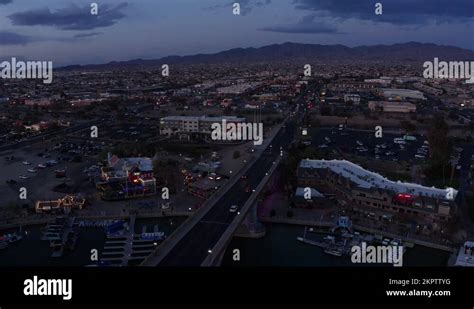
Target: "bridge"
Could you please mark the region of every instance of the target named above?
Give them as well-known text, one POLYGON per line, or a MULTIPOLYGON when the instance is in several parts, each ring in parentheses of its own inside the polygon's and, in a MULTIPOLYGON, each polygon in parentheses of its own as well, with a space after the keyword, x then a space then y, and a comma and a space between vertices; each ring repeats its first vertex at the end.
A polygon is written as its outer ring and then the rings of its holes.
MULTIPOLYGON (((231 178, 227 184, 219 189, 193 216, 189 218, 144 261, 141 266, 213 266, 219 264, 226 247, 238 227, 254 204, 257 197, 277 167, 285 150, 291 143, 297 128, 295 119, 287 118, 273 138, 268 138, 262 148, 258 150, 252 162, 231 178), (237 212, 228 211, 232 205, 237 205, 237 212), (248 184, 252 188, 252 192, 246 192, 245 188, 248 184)), ((303 114, 298 114, 299 119, 303 114)))

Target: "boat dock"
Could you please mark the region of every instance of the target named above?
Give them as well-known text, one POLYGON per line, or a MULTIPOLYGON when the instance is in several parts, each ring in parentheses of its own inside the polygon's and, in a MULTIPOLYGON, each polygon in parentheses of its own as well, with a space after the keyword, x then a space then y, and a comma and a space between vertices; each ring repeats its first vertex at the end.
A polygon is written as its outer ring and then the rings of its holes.
POLYGON ((44 240, 50 241, 50 246, 53 250, 51 256, 51 257, 55 258, 62 257, 64 249, 74 250, 75 244, 77 240, 77 236, 75 226, 75 217, 68 217, 66 218, 57 218, 53 224, 48 224, 45 228, 41 239, 44 240))
POLYGON ((153 252, 157 245, 157 240, 150 238, 143 239, 143 235, 157 233, 159 227, 155 226, 155 233, 146 233, 146 227, 143 228, 142 234, 135 234, 135 215, 132 215, 127 229, 122 232, 115 235, 108 235, 100 261, 109 263, 113 266, 128 266, 130 261, 134 261, 138 262, 144 259, 153 252))

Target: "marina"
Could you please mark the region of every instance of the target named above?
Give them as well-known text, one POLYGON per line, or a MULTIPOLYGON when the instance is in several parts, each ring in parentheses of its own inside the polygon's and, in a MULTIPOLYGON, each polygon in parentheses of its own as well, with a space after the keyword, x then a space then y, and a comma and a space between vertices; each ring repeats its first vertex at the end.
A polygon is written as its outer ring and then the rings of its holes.
MULTIPOLYGON (((230 243, 222 261, 222 265, 227 267, 238 266, 249 266, 253 267, 264 266, 295 267, 368 267, 381 266, 377 264, 356 264, 352 263, 350 258, 346 256, 335 257, 335 256, 324 252, 324 248, 300 241, 295 238, 304 236, 304 227, 302 226, 283 224, 265 224, 266 232, 266 236, 258 239, 234 237, 230 243), (228 248, 239 249, 241 253, 241 261, 233 261, 232 251, 228 248)), ((446 251, 419 245, 413 246, 407 243, 408 249, 404 254, 403 262, 404 266, 439 267, 446 267, 450 254, 446 251)), ((324 237, 332 232, 330 229, 321 230, 314 228, 312 232, 308 227, 306 240, 317 242, 324 242, 324 237)))
POLYGON ((147 231, 147 226, 142 226, 142 233, 138 234, 134 233, 135 229, 135 222, 136 218, 132 215, 129 223, 118 221, 113 223, 106 228, 106 233, 107 237, 99 264, 100 265, 122 266, 137 265, 142 261, 152 252, 153 252, 159 241, 164 240, 166 236, 164 232, 160 232, 157 225, 154 226, 154 231, 149 233, 147 231))
POLYGON ((413 244, 407 243, 402 243, 402 241, 398 239, 393 239, 393 240, 377 235, 362 234, 358 232, 351 233, 345 232, 340 234, 334 233, 329 233, 321 240, 313 240, 309 234, 315 233, 311 228, 305 227, 303 237, 298 236, 296 239, 301 242, 322 248, 324 253, 335 256, 351 256, 351 248, 355 246, 360 246, 364 243, 367 245, 390 246, 403 246, 403 252, 405 252, 408 247, 413 247, 413 244))
POLYGON ((50 247, 52 250, 51 257, 56 258, 62 257, 64 250, 73 251, 77 240, 78 239, 79 227, 77 223, 75 223, 75 217, 69 217, 65 218, 61 217, 57 217, 54 224, 48 224, 43 230, 43 234, 41 240, 50 242, 50 247))
MULTIPOLYGON (((123 250, 113 249, 114 245, 123 249, 126 237, 107 238, 105 227, 119 220, 99 219, 87 220, 75 218, 74 223, 77 238, 72 237, 73 233, 65 233, 65 241, 63 245, 61 228, 62 224, 57 224, 54 219, 50 224, 23 226, 21 232, 15 228, 0 231, 0 235, 13 234, 15 233, 24 239, 10 244, 4 237, 0 236, 0 267, 25 266, 119 266, 121 262, 113 261, 91 261, 91 249, 98 250, 100 258, 114 258, 122 256, 123 250), (56 235, 52 239, 42 240, 46 232, 53 233, 52 231, 60 236, 56 235), (110 252, 119 251, 119 255, 115 256, 111 254, 101 255, 105 251, 110 252), (104 250, 105 246, 113 248, 104 250), (95 224, 84 223, 91 221, 95 224), (53 253, 58 257, 53 257, 53 253)), ((135 220, 134 235, 131 256, 128 265, 130 266, 138 264, 148 251, 161 241, 165 235, 169 235, 186 218, 182 217, 170 217, 166 218, 141 218, 135 220), (155 234, 155 226, 159 226, 159 231, 155 234), (143 235, 144 227, 147 234, 143 235)))

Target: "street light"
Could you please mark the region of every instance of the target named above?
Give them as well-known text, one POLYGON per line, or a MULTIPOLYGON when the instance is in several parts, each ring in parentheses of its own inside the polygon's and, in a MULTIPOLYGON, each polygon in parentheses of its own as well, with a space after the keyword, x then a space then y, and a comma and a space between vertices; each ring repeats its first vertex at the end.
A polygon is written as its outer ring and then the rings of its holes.
POLYGON ((211 254, 212 252, 211 248, 210 250, 209 248, 208 253, 211 254))

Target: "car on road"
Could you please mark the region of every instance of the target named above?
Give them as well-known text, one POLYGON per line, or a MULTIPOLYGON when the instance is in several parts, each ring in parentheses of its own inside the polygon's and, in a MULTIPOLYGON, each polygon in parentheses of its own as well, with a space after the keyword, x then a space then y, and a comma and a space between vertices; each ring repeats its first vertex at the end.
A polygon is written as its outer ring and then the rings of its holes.
POLYGON ((19 178, 25 180, 31 178, 29 176, 23 175, 19 175, 19 178))
POLYGON ((216 174, 217 173, 210 173, 208 177, 210 180, 214 180, 217 181, 222 179, 222 177, 221 176, 216 174))
POLYGON ((229 212, 233 212, 232 213, 237 211, 238 210, 238 206, 236 205, 232 205, 229 210, 229 212))
POLYGON ((29 165, 32 164, 28 161, 26 160, 21 163, 25 165, 29 165))
POLYGON ((37 165, 37 168, 43 169, 47 167, 46 166, 45 164, 41 164, 41 163, 37 165))
POLYGON ((28 172, 33 173, 37 173, 37 170, 35 168, 31 168, 27 170, 28 172))
POLYGON ((18 182, 12 179, 10 179, 5 181, 7 182, 5 183, 10 184, 15 184, 18 182))

